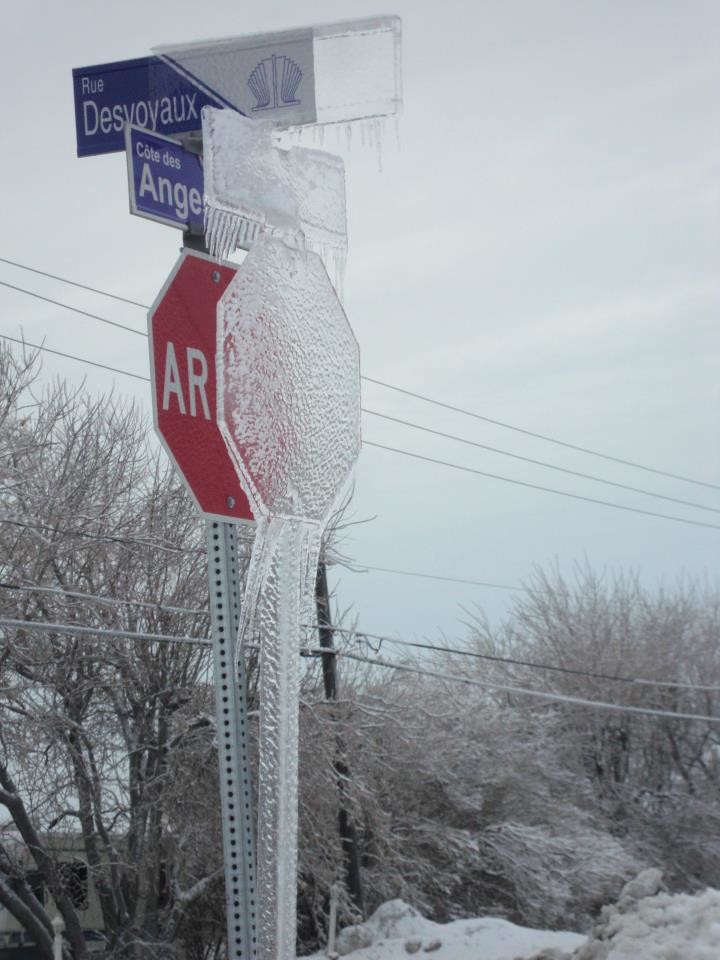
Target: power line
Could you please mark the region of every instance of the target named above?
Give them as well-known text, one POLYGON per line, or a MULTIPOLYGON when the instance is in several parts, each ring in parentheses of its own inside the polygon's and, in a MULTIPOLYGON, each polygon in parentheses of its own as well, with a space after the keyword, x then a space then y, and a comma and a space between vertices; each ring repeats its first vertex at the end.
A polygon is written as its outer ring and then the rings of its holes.
POLYGON ((477 687, 493 692, 507 693, 523 696, 527 696, 552 702, 559 702, 596 709, 618 712, 714 723, 720 723, 720 717, 683 713, 652 708, 645 708, 569 696, 521 687, 486 682, 471 678, 422 669, 405 664, 399 664, 377 658, 369 658, 346 651, 337 651, 339 656, 377 666, 428 677, 477 687))
POLYGON ((558 471, 572 476, 597 482, 617 488, 685 506, 720 514, 720 508, 713 507, 647 490, 567 468, 554 464, 528 457, 475 441, 424 426, 416 423, 368 409, 363 407, 362 411, 367 414, 430 434, 515 459, 527 463, 558 471))
POLYGON ((455 583, 467 585, 523 592, 527 592, 526 588, 522 587, 448 576, 424 573, 420 572, 374 566, 361 563, 357 565, 368 571, 387 573, 397 575, 455 583))
POLYGON ((582 501, 651 517, 675 521, 681 523, 713 529, 720 529, 720 525, 660 513, 620 504, 569 492, 500 475, 457 464, 451 462, 414 453, 402 449, 364 440, 362 446, 368 446, 399 454, 438 465, 444 466, 464 472, 509 483, 526 488, 533 489, 582 501))
MULTIPOLYGON (((446 654, 457 655, 488 661, 594 679, 598 679, 635 685, 655 686, 665 688, 676 688, 702 692, 720 692, 720 687, 694 684, 677 681, 662 681, 572 668, 482 653, 464 648, 455 648, 440 646, 418 641, 412 641, 354 630, 330 626, 331 631, 352 638, 365 639, 446 654)), ((315 629, 319 625, 313 624, 310 628, 315 629)))
POLYGON ((144 332, 137 329, 90 312, 66 304, 35 292, 14 285, 0 280, 0 285, 18 292, 24 293, 43 301, 81 315, 128 332, 141 336, 147 336, 144 332))
MULTIPOLYGON (((507 477, 400 449, 365 440, 362 446, 369 446, 480 476, 498 480, 527 488, 534 489, 594 504, 652 517, 713 529, 720 529, 720 525, 669 515, 611 502, 520 480, 507 477)), ((38 350, 52 353, 70 359, 136 378, 145 382, 150 382, 150 378, 68 354, 57 351, 0 333, 3 338, 38 350)))
MULTIPOLYGON (((590 678, 639 685, 678 688, 703 692, 719 692, 720 687, 699 685, 674 681, 662 681, 577 669, 482 653, 464 648, 453 648, 339 627, 331 626, 331 631, 353 639, 367 639, 445 654, 466 656, 472 658, 590 678)), ((182 642, 209 643, 209 640, 163 635, 61 624, 48 624, 27 620, 0 620, 0 626, 26 626, 51 632, 86 635, 105 635, 128 639, 143 639, 182 642)), ((107 597, 74 591, 61 590, 57 588, 32 585, 13 584, 0 581, 0 588, 28 592, 42 592, 55 595, 61 598, 74 597, 109 605, 128 605, 185 614, 207 616, 206 610, 155 604, 150 602, 107 597)), ((324 648, 304 648, 305 653, 343 653, 324 648)), ((304 629, 319 630, 319 624, 303 624, 304 629)))
MULTIPOLYGON (((362 445, 370 446, 461 470, 482 476, 577 499, 596 504, 663 519, 720 529, 720 525, 714 525, 609 502, 518 480, 423 456, 406 451, 365 440, 362 445)), ((503 453, 516 459, 523 460, 574 475, 654 497, 701 509, 720 513, 718 509, 670 497, 596 477, 538 461, 515 454, 487 447, 495 452, 503 453)), ((151 378, 145 376, 58 351, 4 334, 0 334, 3 338, 25 346, 130 377, 149 383, 151 378)), ((404 424, 427 432, 434 433, 475 446, 485 447, 472 441, 439 432, 423 426, 364 409, 365 412, 404 424)))
POLYGON ((191 553, 204 552, 204 548, 189 549, 169 546, 148 540, 143 540, 139 538, 124 538, 101 534, 91 534, 80 531, 69 530, 38 523, 30 523, 11 518, 0 516, 0 523, 4 523, 41 532, 53 533, 90 540, 96 542, 112 542, 127 546, 134 545, 174 553, 191 553))
POLYGON ((366 381, 414 398, 488 423, 567 448, 641 470, 684 482, 695 484, 720 491, 720 485, 683 476, 604 453, 506 423, 477 413, 388 383, 365 375, 361 378, 366 381))
MULTIPOLYGON (((604 673, 482 653, 464 648, 455 648, 408 640, 346 628, 330 626, 331 631, 353 639, 365 639, 446 654, 465 656, 471 658, 589 678, 630 684, 684 689, 703 692, 720 692, 720 687, 693 684, 676 681, 651 680, 638 677, 604 673)), ((147 601, 123 599, 30 584, 16 584, 0 581, 0 588, 21 592, 50 594, 61 599, 76 598, 112 606, 133 606, 159 611, 206 617, 210 614, 206 610, 152 603, 147 601)), ((303 624, 304 629, 319 630, 320 624, 303 624)), ((315 652, 311 649, 305 652, 315 652)))
POLYGON ((5 334, 0 334, 3 339, 11 341, 21 345, 27 347, 58 356, 83 363, 112 372, 128 376, 149 383, 151 378, 122 369, 110 366, 63 352, 44 346, 31 343, 23 339, 19 339, 5 334))
MULTIPOLYGON (((625 505, 582 495, 578 493, 571 493, 566 490, 557 490, 553 487, 546 487, 539 484, 503 476, 499 474, 464 466, 461 464, 426 456, 396 447, 389 447, 381 443, 376 443, 370 440, 363 440, 363 447, 375 447, 379 450, 383 450, 446 467, 494 480, 499 480, 532 490, 537 490, 563 497, 569 497, 573 500, 581 500, 585 503, 592 503, 604 507, 611 507, 615 510, 623 510, 629 513, 636 513, 662 520, 673 520, 677 523, 685 523, 695 527, 706 527, 712 530, 720 530, 720 524, 705 523, 701 520, 691 520, 686 518, 625 505)), ((31 348, 87 364, 117 373, 150 383, 150 378, 133 373, 80 357, 41 346, 0 333, 0 337, 31 348)))
MULTIPOLYGON (((6 523, 25 528, 82 538, 98 542, 110 541, 126 545, 137 545, 177 553, 192 553, 203 552, 203 548, 190 549, 186 548, 172 547, 139 539, 114 537, 107 535, 98 535, 64 529, 41 524, 34 524, 19 520, 0 516, 0 523, 6 523)), ((415 571, 399 570, 360 564, 363 568, 367 570, 468 585, 526 592, 526 588, 492 583, 461 578, 430 574, 415 571)))
POLYGON ((13 591, 32 593, 43 593, 53 595, 59 599, 72 598, 92 601, 99 604, 111 606, 131 606, 149 609, 156 611, 166 612, 197 616, 209 616, 209 612, 205 610, 188 608, 137 600, 132 600, 107 597, 81 592, 68 590, 58 587, 46 587, 29 584, 16 584, 0 581, 0 588, 13 591))
POLYGON ((51 623, 0 618, 0 628, 18 629, 74 636, 96 636, 140 641, 209 646, 212 642, 207 639, 119 630, 81 626, 80 625, 51 623))
MULTIPOLYGON (((704 692, 719 692, 720 687, 692 684, 675 681, 660 681, 579 669, 481 653, 463 648, 455 648, 408 640, 346 628, 330 626, 331 631, 353 639, 365 639, 446 654, 464 656, 482 660, 590 678, 631 684, 678 688, 704 692)), ((208 611, 197 608, 180 607, 137 600, 122 599, 62 589, 57 587, 46 587, 29 584, 16 584, 0 581, 0 588, 8 590, 30 593, 45 593, 61 599, 75 598, 111 606, 131 606, 159 611, 207 617, 208 611)), ((316 630, 320 628, 319 624, 300 625, 307 629, 316 630)))
POLYGON ((121 302, 145 309, 149 309, 147 306, 137 301, 130 299, 59 276, 6 258, 0 257, 0 262, 2 262, 39 275, 91 292, 96 293, 121 302))
MULTIPOLYGON (((720 485, 688 477, 621 458, 510 424, 455 405, 450 404, 363 374, 362 380, 419 400, 516 432, 570 449, 636 469, 673 479, 713 489, 720 490, 720 485)), ((80 283, 1 257, 0 261, 43 276, 126 303, 148 310, 149 305, 80 283)), ((112 322, 61 303, 57 305, 112 324, 112 322)), ((22 292, 45 299, 38 294, 11 285, 4 284, 22 292)), ((132 328, 124 328, 135 334, 147 335, 142 331, 132 328)), ((131 376, 138 375, 127 373, 131 376)))
MULTIPOLYGON (((363 407, 361 412, 438 436, 525 462, 562 472, 570 475, 659 499, 715 513, 720 513, 720 509, 651 491, 577 471, 557 465, 527 457, 434 429, 372 410, 363 407)), ((0 334, 4 338, 25 346, 112 372, 132 377, 150 383, 150 378, 136 373, 58 351, 42 345, 34 344, 4 334, 0 334)), ((0 285, 4 285, 55 304, 64 308, 146 337, 147 333, 118 324, 95 315, 41 296, 0 281, 0 285)), ((394 448, 384 447, 389 450, 394 448)))
MULTIPOLYGON (((475 686, 489 691, 528 696, 552 702, 559 702, 596 709, 674 719, 680 719, 716 723, 720 722, 720 717, 715 717, 605 702, 514 686, 483 682, 476 679, 438 672, 396 663, 377 658, 369 658, 346 651, 331 651, 334 655, 376 666, 461 684, 475 686)), ((212 641, 206 639, 153 634, 85 627, 75 625, 16 620, 0 618, 0 628, 19 629, 78 637, 93 636, 151 642, 174 643, 209 647, 212 641)), ((329 653, 326 647, 306 650, 306 652, 329 653)))

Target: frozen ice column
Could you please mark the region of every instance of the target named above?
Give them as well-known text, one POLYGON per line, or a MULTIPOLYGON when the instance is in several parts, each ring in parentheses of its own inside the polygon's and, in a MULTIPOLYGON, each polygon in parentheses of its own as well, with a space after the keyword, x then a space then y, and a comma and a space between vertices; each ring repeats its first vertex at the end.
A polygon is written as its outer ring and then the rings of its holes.
POLYGON ((277 236, 261 233, 218 305, 218 421, 258 521, 240 626, 240 646, 254 637, 260 646, 260 712, 258 849, 258 960, 290 960, 295 957, 296 915, 298 716, 300 625, 310 614, 322 532, 336 502, 346 486, 360 451, 360 381, 358 345, 319 256, 290 246, 277 236))

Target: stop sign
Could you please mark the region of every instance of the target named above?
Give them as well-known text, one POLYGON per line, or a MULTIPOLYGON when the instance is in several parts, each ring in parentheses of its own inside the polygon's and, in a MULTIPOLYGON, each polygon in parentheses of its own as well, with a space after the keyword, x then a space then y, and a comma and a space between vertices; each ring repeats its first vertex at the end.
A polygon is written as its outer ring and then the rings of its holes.
POLYGON ((217 424, 216 411, 216 312, 217 302, 234 276, 237 268, 222 264, 194 251, 184 250, 148 314, 154 422, 164 446, 183 478, 199 509, 208 516, 224 520, 253 520, 253 514, 217 424))

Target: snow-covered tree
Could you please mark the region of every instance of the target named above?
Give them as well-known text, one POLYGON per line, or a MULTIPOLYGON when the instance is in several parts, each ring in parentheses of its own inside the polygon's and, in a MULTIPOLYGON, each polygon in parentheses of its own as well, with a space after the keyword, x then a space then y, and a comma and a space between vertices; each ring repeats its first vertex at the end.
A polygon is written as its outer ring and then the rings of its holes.
POLYGON ((89 876, 99 898, 108 952, 132 955, 159 952, 182 940, 184 920, 194 901, 218 895, 217 803, 212 803, 217 776, 209 729, 213 703, 206 646, 127 640, 102 634, 103 629, 204 638, 207 633, 207 616, 196 611, 206 603, 207 586, 202 527, 185 494, 147 441, 147 424, 136 410, 111 397, 94 399, 59 382, 35 397, 32 387, 32 367, 5 349, 0 356, 3 404, 0 426, 1 513, 0 520, 2 615, 29 625, 3 628, 0 679, 4 692, 0 708, 0 801, 7 815, 0 829, 0 900, 34 933, 43 955, 49 957, 51 928, 47 911, 22 882, 27 863, 17 852, 24 849, 63 917, 68 943, 77 959, 87 954, 81 925, 56 856, 54 837, 63 832, 81 839, 89 876), (76 626, 77 633, 35 632, 32 621, 76 626), (213 768, 199 792, 195 785, 199 770, 213 768), (96 596, 131 602, 97 602, 96 596))

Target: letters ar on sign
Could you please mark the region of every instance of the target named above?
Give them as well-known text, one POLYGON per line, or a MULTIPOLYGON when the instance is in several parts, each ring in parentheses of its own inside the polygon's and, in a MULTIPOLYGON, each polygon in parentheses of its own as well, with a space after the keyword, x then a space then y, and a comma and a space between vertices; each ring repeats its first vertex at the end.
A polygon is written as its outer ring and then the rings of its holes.
POLYGON ((254 517, 217 423, 216 328, 217 303, 235 274, 237 266, 219 263, 208 256, 184 249, 149 313, 148 320, 154 421, 159 436, 199 509, 208 517, 225 521, 252 521, 254 517))

